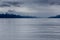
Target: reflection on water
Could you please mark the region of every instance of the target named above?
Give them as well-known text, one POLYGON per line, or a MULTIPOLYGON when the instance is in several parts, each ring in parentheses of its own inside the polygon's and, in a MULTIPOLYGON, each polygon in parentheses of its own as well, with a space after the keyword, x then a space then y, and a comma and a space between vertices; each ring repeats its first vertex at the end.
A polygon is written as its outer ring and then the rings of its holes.
POLYGON ((60 19, 0 19, 0 40, 60 40, 60 19))

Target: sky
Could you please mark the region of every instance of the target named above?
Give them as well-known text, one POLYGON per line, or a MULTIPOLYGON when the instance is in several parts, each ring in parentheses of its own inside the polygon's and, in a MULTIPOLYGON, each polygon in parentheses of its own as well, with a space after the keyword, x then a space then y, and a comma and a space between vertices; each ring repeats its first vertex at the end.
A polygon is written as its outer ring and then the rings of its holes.
POLYGON ((25 15, 35 16, 42 17, 47 17, 51 16, 58 15, 60 14, 60 0, 0 0, 0 12, 8 12, 6 11, 11 10, 15 12, 19 12, 15 14, 19 14, 20 16, 20 14, 25 15))

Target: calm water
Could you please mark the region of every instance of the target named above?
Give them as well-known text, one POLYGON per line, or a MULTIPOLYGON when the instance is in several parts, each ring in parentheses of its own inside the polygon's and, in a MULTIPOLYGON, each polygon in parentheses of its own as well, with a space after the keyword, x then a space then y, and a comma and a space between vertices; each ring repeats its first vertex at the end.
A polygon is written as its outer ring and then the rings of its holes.
POLYGON ((40 19, 36 18, 38 19, 0 19, 0 40, 60 40, 60 19, 40 19))

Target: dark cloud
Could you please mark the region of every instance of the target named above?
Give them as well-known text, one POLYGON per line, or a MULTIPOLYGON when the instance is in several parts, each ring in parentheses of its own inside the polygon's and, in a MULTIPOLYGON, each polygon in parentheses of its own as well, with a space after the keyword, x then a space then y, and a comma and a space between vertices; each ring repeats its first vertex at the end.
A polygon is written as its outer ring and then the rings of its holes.
POLYGON ((11 1, 13 0, 7 1, 9 0, 4 0, 2 1, 4 2, 0 3, 0 7, 8 7, 13 6, 20 7, 20 5, 24 4, 28 6, 34 4, 32 5, 37 5, 35 4, 40 5, 44 5, 48 4, 48 0, 20 0, 14 1, 16 0, 11 1))
POLYGON ((8 4, 1 4, 0 7, 10 7, 10 5, 8 4))
POLYGON ((9 7, 13 6, 20 7, 21 4, 23 4, 23 2, 13 1, 3 1, 0 5, 0 7, 9 7))
POLYGON ((30 4, 35 4, 40 5, 44 5, 48 4, 48 0, 26 0, 25 3, 30 4))
POLYGON ((60 0, 50 0, 48 1, 50 5, 60 5, 60 0))
POLYGON ((33 1, 36 3, 48 4, 48 0, 35 0, 37 1, 33 1))

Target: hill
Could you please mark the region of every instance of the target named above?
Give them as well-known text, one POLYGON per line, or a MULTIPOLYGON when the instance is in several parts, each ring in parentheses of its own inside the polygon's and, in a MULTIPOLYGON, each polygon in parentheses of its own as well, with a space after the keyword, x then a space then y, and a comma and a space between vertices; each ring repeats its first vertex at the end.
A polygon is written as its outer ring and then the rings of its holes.
POLYGON ((60 15, 58 15, 49 17, 47 18, 60 18, 60 15))
POLYGON ((23 16, 14 14, 10 14, 6 13, 7 14, 0 14, 0 18, 35 18, 37 17, 27 16, 23 16))

